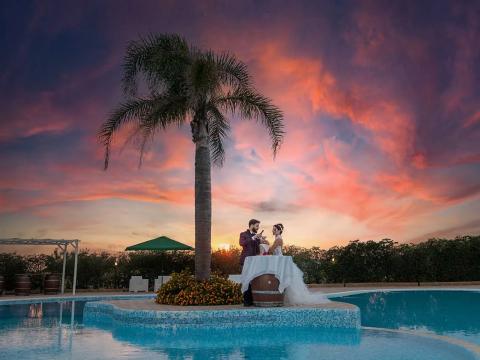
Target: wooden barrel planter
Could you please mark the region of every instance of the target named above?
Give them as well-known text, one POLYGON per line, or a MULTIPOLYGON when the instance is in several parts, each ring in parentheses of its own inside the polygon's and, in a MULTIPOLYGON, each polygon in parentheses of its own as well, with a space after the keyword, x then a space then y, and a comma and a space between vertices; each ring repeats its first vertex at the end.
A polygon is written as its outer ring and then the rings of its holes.
POLYGON ((44 294, 49 295, 51 295, 58 294, 60 283, 60 278, 59 274, 48 274, 45 276, 44 283, 44 294))
POLYGON ((252 280, 250 284, 251 284, 253 303, 255 306, 264 307, 279 307, 284 305, 284 294, 279 291, 279 280, 272 274, 265 274, 257 277, 252 280))
POLYGON ((15 288, 15 295, 30 295, 31 286, 31 282, 30 277, 28 274, 18 274, 16 275, 15 288))
POLYGON ((0 275, 0 297, 3 293, 5 288, 5 280, 3 275, 0 275))

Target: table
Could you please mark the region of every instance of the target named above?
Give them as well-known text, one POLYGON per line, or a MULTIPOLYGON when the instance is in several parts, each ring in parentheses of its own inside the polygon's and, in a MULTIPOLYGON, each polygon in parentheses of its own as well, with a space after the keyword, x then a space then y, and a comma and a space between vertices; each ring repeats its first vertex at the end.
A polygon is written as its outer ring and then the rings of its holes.
POLYGON ((291 256, 279 256, 269 255, 267 256, 248 256, 245 260, 241 276, 242 288, 242 292, 247 291, 251 281, 258 276, 266 274, 273 274, 279 281, 279 290, 282 294, 286 288, 290 286, 294 278, 295 272, 298 272, 298 269, 294 263, 291 256))

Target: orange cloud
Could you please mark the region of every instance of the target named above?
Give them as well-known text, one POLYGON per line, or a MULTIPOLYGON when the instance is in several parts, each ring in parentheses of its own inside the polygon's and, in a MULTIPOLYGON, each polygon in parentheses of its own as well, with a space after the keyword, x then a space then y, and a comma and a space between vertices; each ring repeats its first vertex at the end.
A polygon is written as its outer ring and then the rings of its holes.
MULTIPOLYGON (((269 44, 267 48, 263 47, 259 52, 261 80, 269 84, 268 89, 274 92, 274 98, 284 106, 289 115, 289 124, 293 127, 312 120, 315 114, 323 112, 339 118, 347 118, 371 131, 374 140, 382 150, 394 160, 400 163, 408 159, 412 154, 415 127, 409 114, 398 105, 395 100, 387 97, 379 91, 374 91, 366 84, 352 83, 340 84, 332 73, 325 69, 321 59, 311 59, 293 54, 286 47, 279 44, 269 44), (304 99, 308 99, 309 103, 305 104, 304 99), (304 109, 311 109, 307 113, 304 109)), ((321 124, 315 128, 321 131, 321 124)))

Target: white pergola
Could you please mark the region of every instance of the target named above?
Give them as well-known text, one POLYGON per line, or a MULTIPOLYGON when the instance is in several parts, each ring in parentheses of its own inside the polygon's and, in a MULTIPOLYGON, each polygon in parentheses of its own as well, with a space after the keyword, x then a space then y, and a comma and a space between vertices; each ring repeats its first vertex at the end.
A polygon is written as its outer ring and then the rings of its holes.
POLYGON ((8 239, 0 239, 0 245, 45 245, 56 246, 62 251, 63 263, 62 273, 61 288, 61 293, 64 294, 65 284, 66 255, 67 248, 70 244, 74 248, 75 258, 74 262, 74 266, 73 289, 72 290, 73 296, 76 292, 77 268, 78 260, 78 256, 79 244, 80 240, 50 239, 27 239, 12 238, 8 239))

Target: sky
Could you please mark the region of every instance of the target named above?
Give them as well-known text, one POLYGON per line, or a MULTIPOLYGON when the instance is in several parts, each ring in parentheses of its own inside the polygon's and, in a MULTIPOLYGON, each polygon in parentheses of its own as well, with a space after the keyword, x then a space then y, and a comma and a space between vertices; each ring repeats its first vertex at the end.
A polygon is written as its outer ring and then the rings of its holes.
POLYGON ((121 91, 122 63, 127 43, 149 33, 178 33, 198 48, 232 52, 247 64, 256 88, 282 109, 285 115, 286 136, 276 159, 272 157, 268 135, 256 121, 233 119, 224 167, 213 169, 213 248, 238 245, 238 234, 246 229, 249 218, 258 218, 266 230, 279 221, 285 225, 284 242, 292 245, 327 248, 354 240, 379 240, 386 237, 402 243, 480 233, 480 1, 107 1, 2 1, 0 20, 0 237, 80 239, 83 249, 118 251, 126 246, 163 235, 194 245, 193 169, 194 148, 188 126, 158 133, 139 169, 138 148, 116 143, 108 171, 103 171, 103 150, 95 135, 111 110, 123 99, 121 91))

